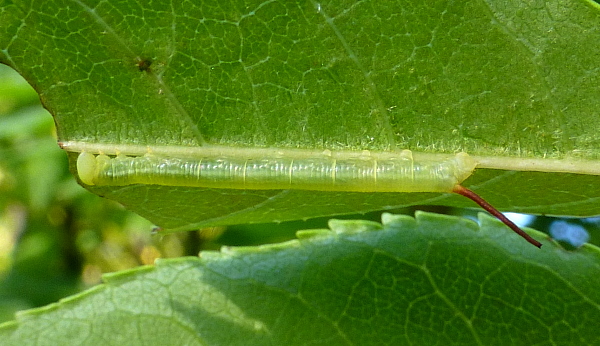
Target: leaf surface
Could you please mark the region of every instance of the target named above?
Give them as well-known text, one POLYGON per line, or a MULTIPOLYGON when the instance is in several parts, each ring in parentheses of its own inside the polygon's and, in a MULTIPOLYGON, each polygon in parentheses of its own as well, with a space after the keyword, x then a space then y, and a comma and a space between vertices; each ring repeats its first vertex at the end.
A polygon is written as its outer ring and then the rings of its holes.
MULTIPOLYGON (((599 76, 594 58, 600 54, 599 6, 589 1, 551 1, 540 4, 498 1, 379 2, 251 1, 224 4, 207 1, 176 3, 121 1, 38 1, 3 1, 0 16, 0 61, 17 69, 38 91, 45 106, 54 115, 60 141, 123 145, 217 145, 280 148, 400 150, 451 153, 463 151, 483 157, 507 158, 507 162, 528 158, 555 159, 545 173, 509 172, 500 164, 496 170, 480 170, 465 183, 501 209, 524 212, 583 216, 600 214, 598 175, 562 174, 563 163, 576 158, 600 173, 600 118, 596 116, 600 103, 599 76)), ((177 229, 251 222, 260 222, 369 211, 417 204, 472 205, 470 201, 431 194, 399 195, 385 194, 367 195, 312 192, 219 190, 146 186, 133 186, 124 188, 89 188, 95 193, 120 202, 163 227, 177 229)), ((72 165, 77 154, 70 155, 72 165)))
POLYGON ((481 214, 481 228, 470 220, 421 212, 415 218, 385 214, 383 225, 365 221, 331 221, 331 230, 300 231, 298 240, 276 245, 247 248, 227 248, 220 252, 202 252, 201 257, 159 260, 155 266, 105 276, 105 284, 54 305, 19 314, 16 321, 0 327, 0 337, 7 344, 21 345, 72 344, 140 344, 279 345, 456 344, 595 344, 600 342, 596 328, 600 313, 599 249, 589 244, 571 253, 544 239, 542 233, 533 234, 545 243, 541 251, 532 247, 495 220, 481 214))

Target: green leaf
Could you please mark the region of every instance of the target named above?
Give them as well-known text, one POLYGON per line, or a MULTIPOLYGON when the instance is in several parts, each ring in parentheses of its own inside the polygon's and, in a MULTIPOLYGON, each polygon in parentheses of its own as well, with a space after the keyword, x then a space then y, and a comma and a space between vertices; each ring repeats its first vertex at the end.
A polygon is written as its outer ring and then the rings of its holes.
POLYGON ((597 322, 600 318, 599 268, 600 250, 589 244, 571 253, 548 241, 539 232, 532 233, 545 244, 541 251, 526 243, 500 223, 481 214, 481 229, 475 223, 456 217, 419 213, 416 219, 405 216, 384 215, 384 225, 365 221, 331 221, 331 229, 299 232, 300 239, 283 244, 248 248, 225 248, 221 253, 203 252, 200 257, 159 260, 156 266, 105 276, 105 284, 54 305, 22 313, 12 322, 0 328, 0 337, 7 344, 19 345, 72 344, 143 344, 273 345, 468 344, 598 344, 597 322))
MULTIPOLYGON (((32 2, 3 1, 0 13, 0 61, 17 69, 38 91, 45 106, 55 117, 60 141, 82 141, 89 144, 188 145, 220 145, 252 147, 403 150, 451 153, 465 151, 496 163, 478 172, 465 183, 501 209, 533 213, 584 215, 600 214, 597 175, 565 174, 565 167, 589 166, 591 174, 600 173, 600 118, 595 115, 600 107, 600 77, 594 68, 600 49, 599 6, 591 1, 546 1, 541 6, 528 2, 493 1, 431 2, 273 2, 252 1, 231 3, 203 1, 170 4, 162 2, 73 2, 36 0, 32 2), (521 163, 519 170, 535 169, 525 158, 545 159, 544 173, 506 172, 521 163)), ((384 209, 416 204, 473 205, 469 200, 432 194, 347 194, 312 192, 220 190, 145 186, 121 188, 89 188, 93 192, 118 201, 165 228, 183 228, 292 219, 384 209)))

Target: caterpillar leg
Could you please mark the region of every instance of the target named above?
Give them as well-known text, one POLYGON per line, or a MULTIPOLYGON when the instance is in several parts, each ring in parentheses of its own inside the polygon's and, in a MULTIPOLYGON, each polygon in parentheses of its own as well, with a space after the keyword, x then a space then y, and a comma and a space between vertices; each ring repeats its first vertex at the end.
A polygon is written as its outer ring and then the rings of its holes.
POLYGON ((460 185, 456 185, 452 191, 466 197, 472 200, 480 206, 485 210, 494 216, 531 244, 539 248, 543 245, 538 241, 534 239, 526 233, 495 208, 487 202, 481 197, 472 191, 460 185))

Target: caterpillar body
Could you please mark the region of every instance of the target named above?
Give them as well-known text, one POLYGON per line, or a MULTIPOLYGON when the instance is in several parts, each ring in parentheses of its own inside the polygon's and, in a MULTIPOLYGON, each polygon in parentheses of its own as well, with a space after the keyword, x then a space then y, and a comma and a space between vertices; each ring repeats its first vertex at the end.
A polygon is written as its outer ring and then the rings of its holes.
POLYGON ((541 243, 531 237, 478 195, 460 184, 475 170, 477 162, 464 152, 451 156, 424 156, 416 161, 409 150, 397 154, 388 153, 345 151, 326 151, 319 153, 306 151, 259 149, 245 149, 222 147, 191 148, 183 147, 163 147, 147 148, 145 155, 142 147, 132 146, 129 151, 133 156, 122 155, 113 145, 105 145, 105 151, 117 155, 109 156, 97 149, 93 154, 86 143, 64 142, 59 144, 63 149, 80 152, 77 161, 77 169, 80 180, 86 185, 109 186, 122 186, 136 184, 147 184, 236 189, 288 189, 326 191, 372 192, 454 192, 471 199, 533 245, 541 248, 541 243))
POLYGON ((401 155, 383 158, 371 155, 356 156, 340 155, 322 155, 318 157, 261 157, 207 156, 192 158, 178 158, 149 155, 134 157, 119 155, 113 158, 103 154, 95 155, 85 152, 80 153, 77 162, 77 169, 81 181, 88 185, 104 185, 121 186, 135 184, 153 184, 171 186, 187 186, 238 189, 289 189, 329 191, 376 192, 450 192, 471 174, 477 164, 466 153, 460 153, 446 160, 415 161, 408 150, 401 155))

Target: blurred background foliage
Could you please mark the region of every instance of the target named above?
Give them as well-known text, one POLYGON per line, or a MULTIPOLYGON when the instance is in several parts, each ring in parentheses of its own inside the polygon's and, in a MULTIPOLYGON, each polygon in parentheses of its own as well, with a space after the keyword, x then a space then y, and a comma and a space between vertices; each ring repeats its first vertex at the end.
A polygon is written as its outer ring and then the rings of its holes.
MULTIPOLYGON (((16 311, 45 305, 100 283, 102 274, 153 263, 156 258, 197 255, 200 250, 219 248, 223 245, 238 246, 280 242, 294 238, 295 232, 302 229, 326 228, 328 218, 273 224, 242 225, 225 229, 216 228, 166 235, 152 234, 152 224, 115 203, 91 194, 77 184, 68 170, 66 154, 56 146, 56 136, 52 117, 40 104, 37 94, 15 71, 0 64, 0 322, 12 319, 16 311)), ((548 232, 568 250, 573 250, 586 240, 600 246, 600 218, 556 220, 552 218, 510 214, 517 223, 548 232)), ((479 209, 464 210, 444 207, 428 207, 394 211, 412 214, 417 209, 466 216, 474 219, 479 209)), ((347 219, 363 219, 379 221, 381 212, 341 217, 347 219)))

